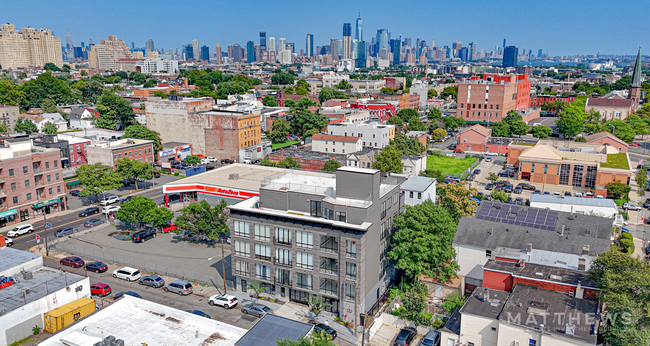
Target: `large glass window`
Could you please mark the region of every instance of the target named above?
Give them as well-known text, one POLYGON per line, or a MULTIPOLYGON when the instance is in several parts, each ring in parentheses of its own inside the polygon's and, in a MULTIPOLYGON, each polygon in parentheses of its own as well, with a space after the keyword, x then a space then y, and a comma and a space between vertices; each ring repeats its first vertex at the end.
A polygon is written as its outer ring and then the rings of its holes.
POLYGON ((562 185, 569 185, 570 171, 570 164, 561 164, 560 168, 559 169, 559 184, 562 185))
POLYGON ((591 189, 595 188, 596 179, 597 173, 597 167, 593 166, 588 166, 585 178, 585 187, 587 188, 591 188, 591 189))
POLYGON ((349 279, 355 280, 357 275, 357 267, 355 263, 346 262, 346 278, 349 279))
POLYGON ((312 290, 313 288, 313 284, 312 275, 308 274, 301 273, 297 273, 297 287, 312 290))
POLYGON ((573 168, 572 186, 577 187, 582 187, 582 183, 584 170, 584 166, 582 165, 574 165, 573 168))
POLYGON ((339 294, 338 293, 338 285, 336 281, 331 279, 322 279, 321 277, 320 284, 320 292, 324 294, 335 295, 339 294))
POLYGON ((325 235, 321 235, 320 238, 320 250, 325 252, 334 253, 338 253, 338 241, 336 237, 329 236, 325 235))
POLYGON ((291 243, 291 230, 282 228, 276 228, 275 231, 275 240, 277 243, 290 245, 291 243))
POLYGON ((334 220, 334 211, 331 209, 327 208, 323 208, 323 218, 331 220, 334 220))
POLYGON ((321 257, 320 264, 320 271, 321 273, 332 274, 338 274, 338 264, 336 260, 336 259, 329 258, 325 257, 321 257))
POLYGON ((272 247, 259 244, 255 244, 255 258, 260 260, 271 261, 271 248, 272 247))
POLYGON ((244 237, 248 237, 250 236, 249 231, 249 224, 248 222, 238 221, 234 221, 234 235, 244 237))
POLYGON ((269 241, 271 240, 270 226, 261 225, 259 224, 255 224, 254 227, 254 238, 258 240, 269 241))
POLYGON ((250 257, 250 244, 251 243, 242 241, 236 240, 235 240, 235 255, 245 257, 250 257))
POLYGON ((321 202, 319 201, 311 201, 311 208, 310 212, 311 216, 318 217, 322 217, 322 209, 321 202))
POLYGON ((300 268, 309 269, 313 269, 313 255, 311 254, 304 253, 300 252, 296 252, 296 267, 300 268))
POLYGON ((276 264, 283 265, 292 266, 292 262, 291 251, 284 249, 280 248, 276 248, 275 261, 276 264))
POLYGON ((236 275, 250 276, 250 274, 249 263, 244 261, 235 260, 235 271, 236 275))
POLYGON ((347 257, 356 258, 357 253, 356 248, 356 242, 351 240, 346 240, 346 255, 347 257))
POLYGON ((356 293, 356 289, 354 285, 345 283, 345 299, 350 301, 354 301, 355 299, 356 293))
POLYGON ((296 246, 306 248, 313 248, 313 235, 312 233, 300 231, 296 231, 296 246))
POLYGON ((291 285, 291 272, 288 270, 276 268, 275 281, 275 283, 280 284, 287 285, 291 285))
POLYGON ((346 222, 346 212, 340 212, 338 211, 334 214, 336 215, 335 218, 336 221, 346 222))
POLYGON ((267 266, 258 264, 256 264, 256 278, 259 279, 271 281, 271 268, 267 266))

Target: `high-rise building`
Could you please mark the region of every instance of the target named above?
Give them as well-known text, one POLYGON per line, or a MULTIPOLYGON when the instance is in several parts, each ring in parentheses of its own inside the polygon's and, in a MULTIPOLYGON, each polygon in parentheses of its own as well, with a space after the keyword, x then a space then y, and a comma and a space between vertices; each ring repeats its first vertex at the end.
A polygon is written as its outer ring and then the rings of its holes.
POLYGON ((477 44, 474 42, 470 42, 468 46, 469 51, 468 56, 468 60, 470 60, 472 61, 477 59, 478 52, 477 51, 477 44))
POLYGON ((502 47, 505 51, 506 45, 506 40, 504 37, 503 42, 503 47, 502 47))
POLYGON ((282 51, 286 49, 286 38, 279 38, 279 51, 282 51))
POLYGON ((187 44, 189 45, 184 46, 184 53, 183 51, 184 56, 184 60, 194 59, 193 48, 191 44, 187 44))
POLYGON ((362 41, 357 41, 356 44, 356 48, 355 67, 358 68, 364 68, 368 66, 366 66, 367 58, 367 46, 366 42, 362 41))
POLYGON ((388 43, 389 45, 389 39, 388 30, 386 29, 378 29, 377 32, 376 38, 377 42, 377 51, 382 50, 380 49, 388 50, 389 48, 388 43))
POLYGON ((401 40, 399 39, 394 39, 396 40, 391 40, 392 44, 393 64, 394 65, 399 65, 400 63, 401 44, 401 40))
POLYGON ((227 56, 232 59, 233 55, 233 49, 232 45, 229 44, 227 48, 227 56))
POLYGON ((84 54, 83 47, 73 47, 73 55, 75 59, 82 58, 84 58, 84 54))
POLYGON ((265 31, 260 31, 259 35, 260 37, 260 46, 262 50, 267 50, 267 46, 266 33, 265 31))
POLYGON ((342 57, 343 53, 343 40, 341 39, 337 39, 337 49, 336 54, 339 56, 337 57, 342 57))
POLYGON ((469 55, 469 51, 468 47, 461 47, 460 51, 459 49, 458 57, 459 57, 461 61, 468 61, 469 55))
POLYGON ((68 32, 66 36, 66 50, 70 50, 74 47, 72 39, 70 33, 68 32))
POLYGON ((295 44, 293 43, 286 43, 286 49, 290 51, 292 52, 290 53, 295 53, 295 44))
POLYGON ((405 48, 406 47, 412 47, 411 42, 412 44, 412 42, 411 38, 405 38, 403 43, 404 43, 405 48))
POLYGON ((267 47, 267 51, 276 51, 276 41, 275 37, 269 37, 268 40, 267 47))
POLYGON ((155 51, 155 48, 153 39, 148 39, 145 44, 145 56, 147 56, 149 52, 151 52, 155 51))
POLYGON ((540 49, 539 48, 537 57, 542 57, 543 55, 543 51, 544 50, 540 49))
POLYGON ((209 47, 205 45, 201 47, 201 51, 200 60, 205 61, 209 61, 209 47))
POLYGON ((343 28, 343 53, 342 55, 343 59, 351 59, 352 57, 352 47, 351 28, 351 24, 349 23, 344 23, 343 28))
POLYGON ((250 63, 255 62, 255 46, 253 41, 248 41, 246 46, 247 56, 247 62, 250 63))
POLYGON ((222 49, 220 44, 218 44, 216 45, 215 54, 215 59, 217 64, 221 64, 223 62, 222 55, 222 49))
POLYGON ((363 41, 363 27, 362 20, 360 16, 360 12, 359 10, 359 15, 356 21, 355 39, 358 41, 363 41))
POLYGON ((435 39, 433 39, 431 45, 432 49, 436 47, 435 43, 435 39))
POLYGON ((458 41, 452 43, 452 49, 453 57, 458 57, 459 52, 462 47, 462 42, 458 41))
POLYGON ((516 67, 517 65, 517 60, 518 48, 515 46, 507 46, 504 50, 502 67, 504 68, 511 67, 516 67))
POLYGON ((307 34, 306 37, 306 48, 305 55, 308 56, 312 56, 314 55, 314 51, 313 34, 307 34))
POLYGON ((532 50, 529 50, 528 57, 532 57, 532 50))
POLYGON ((193 52, 193 57, 198 60, 198 59, 200 56, 200 50, 199 41, 195 39, 193 40, 192 40, 191 44, 193 52))
POLYGON ((38 66, 43 66, 49 62, 53 63, 59 67, 63 66, 61 39, 53 36, 52 31, 45 29, 23 28, 22 32, 17 31, 13 24, 2 24, 0 27, 0 65, 4 69, 13 69, 21 67, 38 66))
POLYGON ((336 39, 331 39, 330 42, 330 54, 333 56, 334 60, 338 60, 338 40, 336 39))
POLYGON ((233 62, 242 62, 243 58, 243 48, 238 44, 234 44, 232 48, 232 58, 233 62))
POLYGON ((128 47, 123 40, 117 40, 117 37, 109 34, 108 39, 101 39, 99 45, 93 45, 88 55, 89 65, 90 67, 108 70, 115 70, 117 67, 117 62, 121 59, 129 59, 134 57, 128 47))

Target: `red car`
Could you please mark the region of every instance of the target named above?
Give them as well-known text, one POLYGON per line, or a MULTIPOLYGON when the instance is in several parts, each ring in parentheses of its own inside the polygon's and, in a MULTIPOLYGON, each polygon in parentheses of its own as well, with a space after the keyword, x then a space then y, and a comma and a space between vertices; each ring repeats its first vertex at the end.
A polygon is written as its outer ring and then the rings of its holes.
POLYGON ((629 144, 629 146, 633 147, 637 147, 641 144, 637 142, 632 142, 634 143, 629 144))
POLYGON ((455 149, 454 152, 457 153, 461 153, 464 152, 460 149, 455 149))
POLYGON ((162 227, 162 230, 161 228, 162 233, 166 233, 174 231, 178 229, 179 228, 175 226, 171 223, 170 223, 166 226, 162 227))
POLYGON ((92 295, 105 296, 106 296, 112 293, 111 287, 107 284, 101 283, 97 283, 90 286, 92 295))
POLYGON ((78 268, 83 267, 85 263, 81 258, 74 256, 72 257, 66 257, 60 260, 60 264, 63 265, 69 266, 74 268, 78 268))

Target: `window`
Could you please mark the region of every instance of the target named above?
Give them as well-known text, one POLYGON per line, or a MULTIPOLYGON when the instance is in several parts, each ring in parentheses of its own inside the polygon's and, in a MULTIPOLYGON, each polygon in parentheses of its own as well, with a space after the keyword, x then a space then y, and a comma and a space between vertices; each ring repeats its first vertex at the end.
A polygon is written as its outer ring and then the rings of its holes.
POLYGON ((356 288, 354 285, 345 283, 345 299, 350 301, 354 301, 356 296, 356 288))
POLYGON ((333 153, 337 151, 336 150, 335 148, 332 148, 332 151, 333 153))
POLYGON ((270 226, 255 224, 254 227, 254 238, 258 240, 269 241, 271 240, 270 230, 270 226))
POLYGON ((31 201, 32 197, 32 194, 31 193, 27 193, 26 196, 27 201, 31 201))
POLYGON ((250 244, 251 243, 237 240, 235 242, 235 254, 238 256, 246 257, 250 257, 250 244))
POLYGON ((28 166, 24 166, 23 169, 23 173, 25 174, 29 173, 28 166))
POLYGON ((55 179, 58 180, 60 179, 60 174, 58 173, 55 174, 55 179))
POLYGON ((346 279, 348 279, 355 280, 357 276, 357 267, 355 263, 346 262, 346 279))
POLYGON ((48 169, 50 168, 49 163, 50 162, 45 162, 45 166, 47 170, 48 169))
POLYGON ((11 190, 14 191, 18 188, 17 187, 16 183, 11 183, 11 190))
POLYGON ((296 231, 296 246, 306 248, 313 248, 313 234, 311 233, 300 231, 296 231))
POLYGON ((380 239, 384 239, 386 236, 386 232, 385 223, 382 223, 381 226, 380 235, 380 239))
POLYGON ((57 186, 57 193, 60 193, 61 191, 61 186, 57 186))
POLYGON ((56 160, 52 161, 54 162, 54 166, 55 168, 58 167, 58 161, 56 160))
POLYGON ((319 201, 310 201, 310 205, 311 207, 310 211, 310 215, 314 217, 322 217, 322 203, 319 201))
POLYGON ((377 137, 375 136, 377 135, 373 134, 373 138, 377 137))
POLYGON ((398 203, 398 192, 395 192, 393 199, 393 203, 394 205, 398 203))
POLYGON ((276 248, 275 261, 276 264, 286 265, 291 266, 292 262, 291 251, 284 249, 280 248, 276 248))
POLYGON ((267 280, 271 281, 271 268, 267 266, 258 264, 256 264, 256 278, 258 279, 267 280))
POLYGON ((491 327, 492 332, 493 331, 497 331, 497 328, 495 327, 491 327))
POLYGON ((422 197, 422 193, 420 192, 418 192, 417 199, 421 199, 422 197))
POLYGON ((346 240, 346 256, 352 258, 356 258, 356 253, 357 255, 356 248, 356 242, 351 240, 346 240))
POLYGON ((336 237, 325 235, 321 235, 320 238, 320 250, 324 252, 333 253, 338 253, 338 241, 336 237))
POLYGON ((26 180, 24 181, 25 187, 29 187, 30 185, 30 180, 26 180))
POLYGON ((414 193, 415 192, 411 191, 409 193, 409 198, 414 198, 414 193))
POLYGON ((313 288, 312 277, 313 276, 309 274, 297 273, 297 287, 312 290, 313 288))
POLYGON ((314 255, 305 253, 299 252, 296 253, 297 256, 296 259, 296 267, 306 269, 313 269, 313 256, 314 255))
POLYGON ((249 223, 240 221, 234 221, 234 234, 237 236, 245 237, 249 237, 249 223))
POLYGON ((492 253, 491 250, 486 250, 486 258, 490 258, 492 257, 492 253))
POLYGON ((334 214, 336 214, 336 216, 335 220, 337 221, 346 222, 346 213, 344 212, 338 212, 338 211, 334 214))
POLYGON ((244 261, 235 260, 235 274, 237 275, 250 276, 250 274, 249 263, 244 261))
POLYGON ((383 203, 382 201, 381 208, 381 218, 383 219, 386 215, 386 201, 384 201, 383 203))
POLYGON ((337 295, 338 293, 338 286, 336 281, 331 279, 321 279, 320 286, 320 292, 326 294, 333 295, 337 295))
POLYGON ((13 197, 13 204, 18 204, 18 197, 13 197))
POLYGON ((53 192, 52 188, 49 188, 48 191, 49 195, 52 195, 53 193, 53 192))
POLYGON ((51 175, 47 175, 47 181, 48 183, 51 182, 51 175))
POLYGON ((276 242, 282 244, 291 244, 291 231, 287 229, 281 228, 276 228, 275 231, 276 242))
POLYGON ((275 283, 287 285, 291 285, 291 271, 287 270, 276 268, 275 281, 275 283))
POLYGON ((320 266, 320 271, 321 273, 334 274, 338 274, 338 264, 336 260, 336 259, 329 258, 325 257, 321 257, 320 266))
POLYGON ((9 176, 12 177, 16 174, 14 174, 14 169, 9 169, 9 176))
POLYGON ((271 261, 271 248, 272 247, 259 244, 255 244, 255 258, 261 260, 267 261, 271 261))

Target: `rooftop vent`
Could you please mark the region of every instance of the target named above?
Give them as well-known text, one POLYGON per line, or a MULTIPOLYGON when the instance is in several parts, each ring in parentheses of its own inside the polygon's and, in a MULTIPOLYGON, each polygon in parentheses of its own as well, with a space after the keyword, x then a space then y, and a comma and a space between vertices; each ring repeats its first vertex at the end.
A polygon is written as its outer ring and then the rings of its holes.
POLYGON ((23 297, 25 297, 30 293, 30 289, 28 288, 22 288, 22 293, 23 297))
POLYGON ((112 346, 112 343, 117 339, 114 336, 110 335, 105 338, 104 338, 103 342, 105 346, 112 346))
POLYGON ((239 178, 239 173, 233 173, 229 175, 229 180, 238 180, 239 178))
POLYGON ((569 335, 574 336, 576 328, 575 324, 567 323, 566 326, 566 334, 569 335))
POLYGON ((31 272, 23 272, 23 279, 25 280, 29 280, 33 278, 33 273, 31 272))

